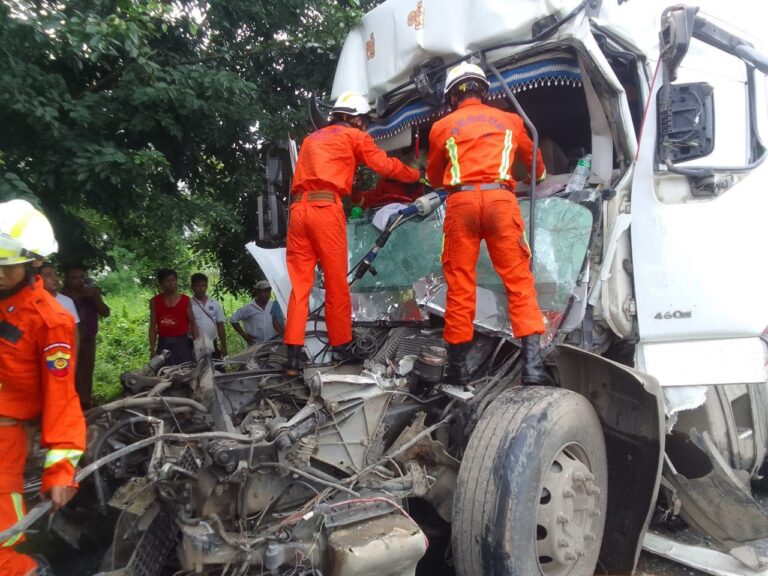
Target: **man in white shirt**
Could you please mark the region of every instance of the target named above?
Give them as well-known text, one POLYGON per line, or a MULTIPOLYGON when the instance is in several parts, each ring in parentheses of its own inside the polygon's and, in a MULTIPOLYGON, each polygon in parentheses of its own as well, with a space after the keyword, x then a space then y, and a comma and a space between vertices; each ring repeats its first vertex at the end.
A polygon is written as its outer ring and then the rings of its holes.
POLYGON ((253 300, 239 309, 231 316, 230 321, 233 327, 249 345, 270 340, 278 334, 283 334, 285 320, 282 312, 277 302, 271 300, 271 285, 264 280, 257 283, 252 292, 253 300), (244 322, 245 330, 240 326, 240 321, 244 322))
POLYGON ((214 345, 214 357, 223 358, 228 355, 228 351, 225 327, 225 316, 221 303, 207 295, 208 279, 204 273, 194 273, 191 278, 191 288, 193 295, 191 305, 200 334, 206 334, 214 345))
POLYGON ((67 296, 58 292, 61 284, 58 273, 52 263, 45 262, 38 268, 37 273, 41 276, 45 288, 70 314, 74 319, 76 326, 74 333, 75 350, 79 349, 79 331, 77 327, 80 321, 79 315, 73 300, 67 296))

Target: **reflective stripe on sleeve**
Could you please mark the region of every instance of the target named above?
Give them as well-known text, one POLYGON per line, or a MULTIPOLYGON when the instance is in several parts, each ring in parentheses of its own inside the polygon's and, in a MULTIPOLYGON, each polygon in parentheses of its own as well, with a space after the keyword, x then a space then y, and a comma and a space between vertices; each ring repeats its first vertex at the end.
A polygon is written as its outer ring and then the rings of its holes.
POLYGON ((44 468, 47 469, 60 462, 65 459, 69 461, 73 467, 76 467, 83 453, 83 451, 71 449, 54 449, 48 451, 45 459, 44 468))
MULTIPOLYGON (((12 493, 10 494, 17 522, 22 519, 24 515, 23 508, 23 501, 21 493, 12 493)), ((0 547, 10 547, 16 544, 22 537, 24 533, 20 533, 1 543, 0 547)))
POLYGON ((504 146, 502 153, 499 172, 499 181, 505 181, 510 179, 510 155, 512 150, 513 138, 513 131, 508 129, 505 131, 504 146))
POLYGON ((461 183, 461 175, 458 157, 458 150, 455 138, 451 136, 446 142, 446 148, 448 151, 451 162, 451 180, 450 185, 456 185, 461 183))

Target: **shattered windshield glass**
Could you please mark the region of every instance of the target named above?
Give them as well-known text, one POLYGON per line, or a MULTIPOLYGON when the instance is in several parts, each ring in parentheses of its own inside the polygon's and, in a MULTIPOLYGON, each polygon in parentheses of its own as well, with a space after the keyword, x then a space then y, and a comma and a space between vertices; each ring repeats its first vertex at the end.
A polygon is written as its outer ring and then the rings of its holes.
MULTIPOLYGON (((353 316, 356 321, 373 323, 424 320, 427 312, 440 315, 444 309, 445 287, 441 266, 443 207, 424 220, 408 222, 395 231, 380 252, 375 262, 376 275, 368 274, 352 286, 353 300, 353 316)), ((550 325, 550 331, 555 331, 568 307, 586 257, 593 223, 592 213, 582 205, 561 198, 554 197, 537 200, 534 269, 539 303, 550 325)), ((511 334, 502 283, 493 268, 486 248, 483 243, 477 267, 478 309, 475 320, 477 328, 486 332, 511 334)), ((353 266, 370 250, 380 233, 366 218, 348 222, 349 266, 353 266)), ((528 200, 520 200, 521 210, 529 228, 530 204, 528 200)))

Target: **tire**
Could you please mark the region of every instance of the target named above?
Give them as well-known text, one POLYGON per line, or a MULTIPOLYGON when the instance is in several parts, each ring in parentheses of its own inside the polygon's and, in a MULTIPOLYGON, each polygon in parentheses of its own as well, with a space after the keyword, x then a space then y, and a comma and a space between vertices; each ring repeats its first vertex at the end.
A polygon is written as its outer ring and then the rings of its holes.
POLYGON ((507 390, 492 403, 481 418, 470 439, 461 465, 454 495, 452 544, 457 576, 593 576, 603 535, 607 497, 607 468, 605 443, 600 423, 592 407, 584 397, 570 391, 548 387, 526 387, 507 390))

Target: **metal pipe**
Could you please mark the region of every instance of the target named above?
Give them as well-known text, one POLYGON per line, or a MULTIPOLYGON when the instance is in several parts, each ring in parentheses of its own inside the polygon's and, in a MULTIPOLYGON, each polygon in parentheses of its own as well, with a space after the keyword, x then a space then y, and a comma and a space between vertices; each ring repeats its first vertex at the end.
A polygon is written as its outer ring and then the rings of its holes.
POLYGON ((294 467, 278 463, 260 463, 255 466, 255 468, 273 468, 290 472, 304 478, 309 481, 319 484, 323 486, 347 493, 356 497, 360 497, 360 494, 338 483, 325 480, 294 467))
POLYGON ((141 398, 129 398, 115 401, 86 411, 85 415, 88 420, 91 420, 102 415, 107 412, 120 409, 135 408, 139 408, 149 406, 176 406, 189 407, 201 412, 209 413, 209 410, 202 404, 192 399, 175 397, 143 397, 141 398))
POLYGON ((530 240, 529 244, 531 255, 530 266, 533 270, 535 245, 535 221, 537 166, 537 162, 539 138, 538 132, 507 84, 500 72, 493 64, 486 63, 488 68, 500 83, 505 94, 523 120, 525 125, 532 134, 533 146, 533 154, 531 170, 530 200, 529 235, 530 240))

